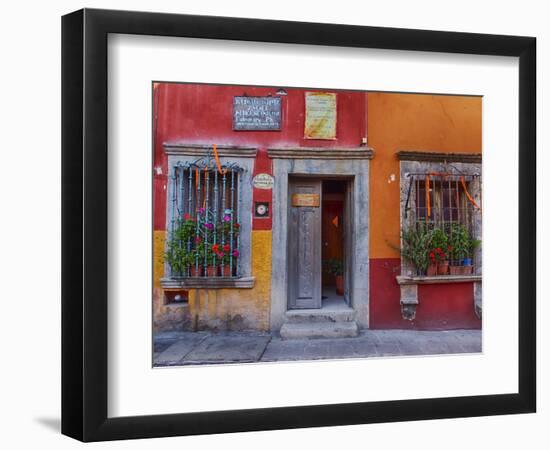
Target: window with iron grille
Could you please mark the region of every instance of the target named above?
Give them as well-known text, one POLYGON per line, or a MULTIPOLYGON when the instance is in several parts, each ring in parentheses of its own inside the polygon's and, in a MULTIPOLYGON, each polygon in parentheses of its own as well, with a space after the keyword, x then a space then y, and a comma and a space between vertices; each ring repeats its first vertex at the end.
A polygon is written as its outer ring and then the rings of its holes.
POLYGON ((165 258, 170 271, 170 278, 186 278, 190 277, 211 278, 235 278, 240 276, 240 237, 241 227, 239 213, 240 187, 240 177, 242 170, 237 164, 220 164, 219 160, 213 160, 209 157, 192 162, 178 162, 172 169, 170 180, 171 204, 171 219, 169 225, 165 258))
POLYGON ((461 177, 442 174, 438 175, 417 174, 412 176, 412 180, 415 198, 413 214, 416 222, 427 223, 447 229, 453 224, 463 224, 468 230, 472 229, 471 217, 474 206, 468 199, 466 193, 472 177, 461 177))
POLYGON ((403 258, 402 271, 416 275, 461 275, 480 274, 480 252, 478 251, 481 222, 481 175, 472 167, 465 171, 439 167, 435 172, 433 165, 427 165, 424 171, 405 173, 405 190, 401 191, 406 195, 402 212, 402 239, 401 246, 403 258))

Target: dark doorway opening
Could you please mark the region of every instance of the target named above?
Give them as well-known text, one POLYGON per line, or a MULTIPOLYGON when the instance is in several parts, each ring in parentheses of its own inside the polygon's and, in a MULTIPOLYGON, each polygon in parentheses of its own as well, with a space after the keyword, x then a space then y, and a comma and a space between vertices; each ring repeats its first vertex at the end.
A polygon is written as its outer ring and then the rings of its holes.
POLYGON ((323 268, 322 279, 322 286, 323 306, 336 306, 344 304, 345 251, 346 249, 344 235, 346 194, 348 187, 348 180, 331 179, 322 181, 322 230, 321 235, 323 268))

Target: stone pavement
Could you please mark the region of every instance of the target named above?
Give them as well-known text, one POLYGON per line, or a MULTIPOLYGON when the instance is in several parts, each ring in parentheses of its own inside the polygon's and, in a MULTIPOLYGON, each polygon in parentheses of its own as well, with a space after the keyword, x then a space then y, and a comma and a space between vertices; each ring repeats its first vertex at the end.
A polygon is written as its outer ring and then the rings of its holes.
POLYGON ((268 333, 246 332, 165 332, 154 334, 154 367, 209 364, 263 362, 355 358, 369 358, 374 357, 476 353, 481 352, 481 330, 423 331, 398 330, 364 330, 355 338, 284 340, 268 333))

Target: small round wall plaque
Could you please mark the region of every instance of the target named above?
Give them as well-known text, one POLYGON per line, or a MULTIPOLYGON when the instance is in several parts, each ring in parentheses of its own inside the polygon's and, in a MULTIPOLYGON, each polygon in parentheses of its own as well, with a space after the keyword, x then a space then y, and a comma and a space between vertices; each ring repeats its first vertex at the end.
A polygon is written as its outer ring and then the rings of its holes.
POLYGON ((262 189, 273 189, 274 179, 271 175, 265 173, 261 173, 256 175, 253 179, 253 185, 255 188, 262 189))

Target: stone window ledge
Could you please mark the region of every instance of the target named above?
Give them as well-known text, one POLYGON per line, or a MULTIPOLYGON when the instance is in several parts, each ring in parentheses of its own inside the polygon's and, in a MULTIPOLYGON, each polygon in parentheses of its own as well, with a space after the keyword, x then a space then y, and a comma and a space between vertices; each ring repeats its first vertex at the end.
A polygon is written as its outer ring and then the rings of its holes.
POLYGON ((174 302, 170 303, 167 303, 162 306, 169 309, 173 309, 188 308, 189 306, 190 305, 186 302, 174 302))
POLYGON ((161 287, 165 289, 171 289, 175 288, 186 289, 229 289, 233 288, 240 289, 250 289, 254 287, 255 281, 255 277, 228 278, 218 277, 211 278, 189 277, 176 279, 170 278, 164 278, 160 280, 161 287))
POLYGON ((481 275, 440 275, 438 276, 397 276, 396 278, 398 285, 425 284, 437 284, 454 283, 475 282, 483 280, 481 275))

